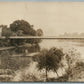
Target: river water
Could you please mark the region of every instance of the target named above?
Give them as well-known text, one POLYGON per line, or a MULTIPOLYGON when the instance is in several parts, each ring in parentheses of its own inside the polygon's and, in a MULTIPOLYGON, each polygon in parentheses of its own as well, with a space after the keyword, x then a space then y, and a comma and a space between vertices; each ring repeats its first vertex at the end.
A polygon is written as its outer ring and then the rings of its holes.
POLYGON ((49 39, 45 39, 47 40, 42 40, 42 42, 40 44, 41 49, 45 48, 49 49, 53 47, 62 48, 63 48, 63 50, 67 51, 68 49, 73 48, 77 50, 81 55, 80 55, 82 60, 83 58, 84 60, 84 40, 57 40, 53 39, 55 40, 49 39))
MULTIPOLYGON (((76 49, 78 53, 79 52, 80 53, 80 57, 78 58, 83 59, 84 59, 84 41, 83 40, 79 41, 81 40, 60 40, 52 39, 54 40, 48 39, 44 39, 46 40, 42 40, 42 42, 40 44, 41 49, 45 49, 43 48, 49 49, 53 47, 60 48, 62 48, 64 52, 65 51, 66 51, 72 48, 76 49)), ((45 70, 39 71, 36 66, 37 63, 33 62, 30 64, 30 67, 27 67, 21 71, 20 69, 18 73, 17 71, 16 74, 13 80, 14 81, 24 81, 20 78, 23 77, 22 74, 22 73, 26 75, 25 76, 29 75, 27 81, 29 79, 30 82, 31 78, 33 82, 34 81, 36 80, 34 80, 30 77, 32 77, 32 75, 38 78, 38 80, 43 79, 41 80, 46 80, 41 78, 46 78, 42 76, 45 75, 45 70)), ((57 76, 57 74, 52 71, 51 71, 49 72, 48 73, 48 77, 50 78, 54 78, 52 77, 56 78, 57 76)), ((61 76, 63 75, 65 71, 61 70, 63 69, 58 69, 58 71, 57 71, 60 77, 61 76)))

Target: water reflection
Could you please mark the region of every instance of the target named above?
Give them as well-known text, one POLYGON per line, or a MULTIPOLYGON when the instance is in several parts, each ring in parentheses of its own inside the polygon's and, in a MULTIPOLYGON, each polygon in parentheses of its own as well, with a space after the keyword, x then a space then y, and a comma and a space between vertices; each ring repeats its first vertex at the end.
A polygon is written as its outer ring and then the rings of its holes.
POLYGON ((63 48, 64 51, 66 51, 71 48, 75 48, 78 52, 80 52, 82 58, 80 59, 84 59, 84 41, 82 40, 83 41, 79 41, 75 40, 77 41, 69 40, 57 40, 45 39, 47 40, 42 40, 42 42, 40 44, 41 49, 45 48, 49 49, 53 47, 62 48, 63 48))

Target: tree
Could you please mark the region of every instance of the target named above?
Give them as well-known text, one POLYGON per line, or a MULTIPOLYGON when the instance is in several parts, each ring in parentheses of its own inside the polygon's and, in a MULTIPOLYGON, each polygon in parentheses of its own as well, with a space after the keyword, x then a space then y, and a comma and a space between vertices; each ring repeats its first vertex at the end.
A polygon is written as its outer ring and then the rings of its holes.
MULTIPOLYGON (((43 36, 43 32, 42 29, 37 29, 36 34, 36 36, 43 36)), ((40 43, 42 40, 43 39, 35 39, 35 41, 40 43)))
POLYGON ((12 33, 10 29, 11 28, 3 28, 2 31, 2 36, 4 36, 8 37, 12 35, 12 33))
POLYGON ((10 29, 10 28, 7 27, 7 25, 0 25, 0 26, 2 29, 2 36, 10 36, 12 33, 10 29))
POLYGON ((36 34, 38 36, 43 36, 43 33, 42 29, 37 29, 36 34))
POLYGON ((52 48, 49 50, 45 49, 41 51, 39 55, 37 56, 39 56, 38 59, 38 65, 37 66, 39 70, 43 69, 44 67, 46 69, 46 82, 48 80, 47 73, 47 71, 50 71, 51 70, 57 73, 58 76, 57 70, 59 67, 60 61, 61 63, 62 58, 64 55, 62 51, 62 50, 56 48, 52 48))
POLYGON ((22 30, 23 32, 24 33, 22 34, 35 36, 36 34, 36 32, 28 22, 24 20, 18 20, 14 21, 11 25, 10 23, 10 27, 11 31, 16 32, 19 30, 22 30))
POLYGON ((70 49, 65 53, 65 57, 67 62, 68 68, 66 69, 66 73, 68 76, 68 81, 69 79, 70 78, 73 71, 73 67, 75 67, 77 62, 79 61, 80 55, 80 54, 76 49, 72 48, 70 49))
MULTIPOLYGON (((17 36, 36 36, 37 31, 33 29, 35 28, 32 28, 35 26, 31 25, 26 21, 24 20, 18 20, 14 21, 11 25, 10 23, 10 27, 11 31, 17 34, 17 36)), ((41 39, 33 39, 29 38, 31 39, 10 39, 10 44, 14 46, 22 45, 26 43, 35 44, 37 44, 38 46, 36 47, 40 47, 39 46, 38 43, 41 42, 41 39)), ((43 33, 41 29, 39 29, 40 33, 39 32, 40 37, 43 33)), ((41 48, 39 48, 39 49, 40 49, 41 48)))

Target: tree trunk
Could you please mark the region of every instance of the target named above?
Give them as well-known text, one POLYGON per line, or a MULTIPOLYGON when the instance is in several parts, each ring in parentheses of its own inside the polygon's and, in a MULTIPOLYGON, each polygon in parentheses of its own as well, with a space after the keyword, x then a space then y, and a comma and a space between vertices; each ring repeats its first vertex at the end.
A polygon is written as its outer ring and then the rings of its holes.
POLYGON ((46 83, 48 80, 47 68, 46 69, 46 83))
POLYGON ((59 77, 58 73, 56 72, 58 71, 55 71, 57 75, 57 77, 59 77))
POLYGON ((46 72, 45 70, 46 78, 46 83, 48 81, 48 77, 47 70, 47 64, 45 68, 46 72))
POLYGON ((62 72, 61 72, 63 76, 63 68, 61 66, 61 68, 62 72))

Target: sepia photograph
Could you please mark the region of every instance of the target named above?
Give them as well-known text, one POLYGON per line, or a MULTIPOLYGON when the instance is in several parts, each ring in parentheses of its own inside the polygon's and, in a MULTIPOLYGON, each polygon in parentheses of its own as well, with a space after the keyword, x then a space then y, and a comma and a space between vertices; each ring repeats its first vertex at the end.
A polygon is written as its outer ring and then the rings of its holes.
POLYGON ((36 1, 38 2, 32 1, 20 1, 16 2, 6 1, 0 1, 0 82, 84 82, 84 2, 69 2, 43 1, 36 1))

